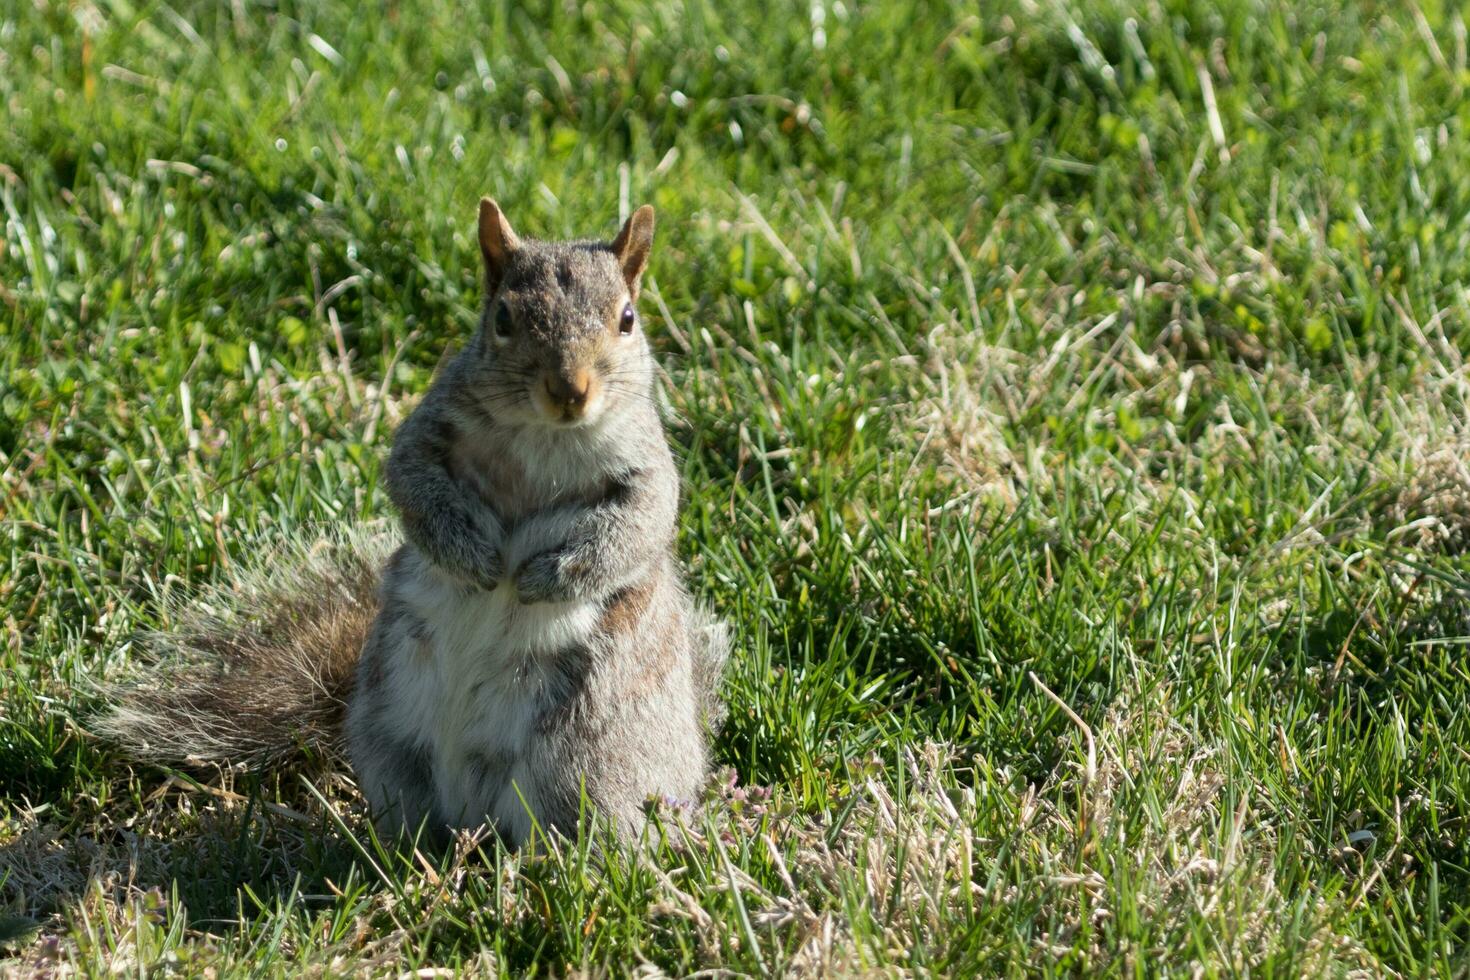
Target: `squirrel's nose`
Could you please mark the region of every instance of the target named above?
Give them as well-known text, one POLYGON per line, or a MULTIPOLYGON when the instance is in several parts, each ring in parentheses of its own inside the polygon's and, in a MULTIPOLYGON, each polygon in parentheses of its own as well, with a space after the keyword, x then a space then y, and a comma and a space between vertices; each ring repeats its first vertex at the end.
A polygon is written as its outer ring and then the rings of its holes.
POLYGON ((584 369, 579 369, 569 373, 551 372, 545 376, 544 383, 547 394, 553 404, 575 415, 580 415, 586 408, 590 386, 590 373, 584 369))

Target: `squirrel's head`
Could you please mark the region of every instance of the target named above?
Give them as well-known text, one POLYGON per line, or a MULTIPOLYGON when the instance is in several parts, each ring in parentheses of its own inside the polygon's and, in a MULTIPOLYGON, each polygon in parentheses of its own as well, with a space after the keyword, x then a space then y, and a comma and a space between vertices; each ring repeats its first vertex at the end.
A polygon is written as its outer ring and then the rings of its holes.
POLYGON ((594 422, 619 405, 650 397, 652 362, 636 309, 640 281, 652 246, 654 210, 646 205, 636 210, 613 241, 541 242, 519 239, 495 201, 485 198, 479 205, 479 239, 485 267, 485 298, 478 348, 482 362, 482 402, 499 417, 570 427, 594 422))

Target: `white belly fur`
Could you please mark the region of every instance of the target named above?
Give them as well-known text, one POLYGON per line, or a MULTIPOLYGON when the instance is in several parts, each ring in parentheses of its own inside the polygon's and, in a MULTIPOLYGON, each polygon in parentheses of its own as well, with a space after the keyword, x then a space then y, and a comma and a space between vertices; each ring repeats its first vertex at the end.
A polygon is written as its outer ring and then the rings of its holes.
POLYGON ((400 590, 399 597, 433 630, 426 643, 406 643, 396 659, 394 702, 385 719, 400 739, 430 747, 440 813, 455 825, 473 825, 486 815, 517 835, 528 828, 527 806, 536 809, 535 786, 528 783, 521 760, 535 733, 539 692, 551 680, 543 666, 549 656, 586 641, 595 628, 600 609, 594 600, 521 605, 512 584, 504 581, 492 592, 472 592, 431 570, 400 590), (476 754, 508 763, 508 779, 485 782, 470 761, 476 754))

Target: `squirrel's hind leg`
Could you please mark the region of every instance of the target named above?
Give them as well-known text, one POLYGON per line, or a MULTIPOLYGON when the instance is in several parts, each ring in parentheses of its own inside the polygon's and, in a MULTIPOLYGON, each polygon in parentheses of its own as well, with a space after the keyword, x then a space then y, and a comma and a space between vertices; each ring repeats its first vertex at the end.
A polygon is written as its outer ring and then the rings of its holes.
POLYGON ((447 822, 437 810, 431 747, 425 742, 415 742, 395 732, 389 718, 393 705, 392 692, 384 680, 390 669, 396 631, 391 608, 384 609, 365 643, 347 713, 348 752, 356 780, 368 804, 380 836, 386 839, 412 838, 422 832, 421 838, 441 847, 449 841, 447 822))
POLYGON ((435 804, 435 791, 432 780, 432 763, 427 748, 414 746, 380 737, 363 756, 364 763, 354 765, 359 786, 368 802, 378 834, 385 841, 419 839, 437 849, 445 848, 451 839, 448 825, 435 804))

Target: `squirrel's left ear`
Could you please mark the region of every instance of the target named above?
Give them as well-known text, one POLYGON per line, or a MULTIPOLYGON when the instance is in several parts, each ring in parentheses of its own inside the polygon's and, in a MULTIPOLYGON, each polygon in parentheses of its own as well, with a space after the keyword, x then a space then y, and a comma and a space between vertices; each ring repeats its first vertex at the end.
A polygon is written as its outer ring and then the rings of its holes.
POLYGON ((645 269, 651 248, 654 230, 654 209, 649 205, 643 205, 632 214, 612 244, 612 249, 622 267, 625 280, 631 296, 637 298, 641 277, 645 269))

